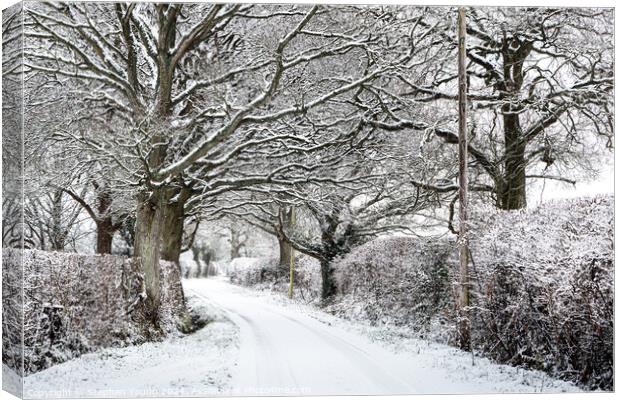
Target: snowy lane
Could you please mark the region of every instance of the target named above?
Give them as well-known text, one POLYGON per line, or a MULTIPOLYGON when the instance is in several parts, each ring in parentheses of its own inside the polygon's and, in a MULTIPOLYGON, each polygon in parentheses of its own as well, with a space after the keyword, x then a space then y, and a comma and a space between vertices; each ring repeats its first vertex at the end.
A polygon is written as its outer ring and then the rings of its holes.
POLYGON ((307 306, 278 301, 279 297, 232 285, 221 278, 184 281, 184 286, 189 293, 222 310, 240 329, 240 351, 237 368, 233 372, 231 395, 346 395, 369 394, 381 395, 422 393, 427 394, 524 392, 552 392, 575 391, 579 389, 568 383, 552 379, 540 371, 527 371, 513 367, 495 364, 485 358, 476 358, 474 365, 471 355, 450 347, 417 340, 397 339, 389 346, 372 341, 352 324, 307 306))
POLYGON ((530 371, 493 363, 486 359, 476 357, 474 366, 472 356, 451 347, 411 338, 390 329, 370 327, 345 321, 315 308, 290 302, 279 295, 238 287, 216 278, 185 280, 184 285, 190 306, 199 314, 209 318, 211 322, 198 331, 188 335, 172 335, 163 341, 122 348, 101 349, 28 376, 24 380, 24 398, 195 397, 241 395, 311 395, 481 393, 578 391, 571 383, 554 380, 541 371, 530 371))
POLYGON ((366 345, 362 348, 357 344, 358 340, 348 333, 322 323, 307 315, 292 313, 289 309, 259 301, 221 280, 186 281, 186 289, 228 311, 230 317, 240 328, 241 345, 238 370, 233 376, 234 391, 239 395, 326 394, 401 394, 418 392, 415 388, 400 378, 386 359, 394 356, 387 351, 366 345))

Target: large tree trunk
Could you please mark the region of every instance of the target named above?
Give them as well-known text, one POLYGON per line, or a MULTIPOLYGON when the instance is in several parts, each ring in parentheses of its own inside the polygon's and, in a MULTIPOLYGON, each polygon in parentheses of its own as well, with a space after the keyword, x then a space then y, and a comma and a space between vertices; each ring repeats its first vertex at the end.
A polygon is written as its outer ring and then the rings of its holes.
POLYGON ((504 175, 497 186, 498 191, 497 196, 497 207, 504 210, 515 210, 525 208, 527 204, 526 197, 526 162, 525 155, 526 145, 522 135, 520 123, 518 115, 514 114, 504 114, 504 125, 505 149, 504 175))
MULTIPOLYGON (((159 318, 161 276, 160 265, 162 238, 164 234, 163 227, 167 204, 170 199, 169 195, 172 190, 164 186, 150 190, 146 189, 138 195, 135 229, 134 257, 139 258, 142 265, 146 295, 145 306, 147 315, 156 326, 159 318)), ((153 132, 150 141, 152 148, 146 161, 150 171, 158 171, 163 165, 166 158, 167 146, 161 144, 168 141, 167 133, 160 127, 165 127, 169 123, 165 120, 172 112, 171 101, 172 79, 174 75, 174 66, 171 66, 169 49, 174 47, 176 31, 176 12, 172 12, 169 20, 165 21, 164 13, 159 14, 159 24, 162 28, 157 45, 158 83, 155 108, 157 117, 152 123, 153 132)), ((130 67, 130 81, 136 82, 136 66, 134 62, 130 67)))
POLYGON ((164 212, 163 204, 165 204, 166 199, 161 189, 153 191, 152 194, 144 193, 139 196, 139 202, 136 217, 136 223, 134 256, 140 260, 144 277, 145 290, 147 297, 145 301, 147 315, 153 323, 157 324, 160 302, 160 268, 159 263, 161 255, 160 250, 164 212))
POLYGON ((162 231, 161 256, 163 260, 174 262, 178 265, 183 245, 183 239, 185 216, 185 206, 187 201, 191 195, 191 189, 186 187, 179 189, 169 189, 166 199, 174 199, 167 201, 164 205, 164 213, 162 231))
POLYGON ((279 266, 288 270, 290 262, 293 249, 290 243, 286 240, 282 238, 278 238, 279 248, 279 266))
MULTIPOLYGON (((179 260, 182 246, 185 197, 177 196, 177 201, 171 203, 170 200, 176 191, 158 189, 149 197, 144 195, 137 211, 136 224, 134 254, 141 259, 147 297, 145 304, 148 317, 157 325, 160 303, 160 291, 161 279, 159 261, 164 260, 174 262, 180 270, 179 260)), ((184 309, 179 316, 179 329, 184 332, 189 332, 193 330, 192 320, 188 312, 184 309)))
MULTIPOLYGON (((191 194, 191 190, 186 187, 181 189, 169 189, 165 197, 166 201, 161 209, 163 213, 161 231, 161 241, 160 256, 162 260, 175 263, 179 271, 179 276, 182 276, 180 261, 180 256, 183 246, 183 239, 185 215, 185 205, 191 194)), ((183 308, 179 316, 178 327, 182 332, 187 333, 193 331, 194 327, 191 317, 187 309, 183 287, 181 284, 180 289, 182 297, 183 308)))
POLYGON ((182 250, 183 243, 184 219, 184 201, 177 201, 164 207, 164 214, 162 231, 161 258, 164 260, 174 262, 179 264, 180 255, 182 250))
POLYGON ((527 204, 526 197, 526 161, 525 157, 526 141, 523 135, 519 114, 522 110, 518 105, 524 77, 523 70, 524 63, 532 48, 532 43, 526 41, 519 44, 515 49, 512 42, 505 42, 502 52, 504 72, 503 92, 502 99, 504 103, 502 109, 504 136, 504 173, 497 183, 497 206, 504 210, 513 210, 525 208, 527 204))
POLYGON ((116 230, 112 223, 111 218, 107 217, 103 219, 96 222, 96 254, 112 254, 112 247, 113 237, 116 230))
POLYGON ((321 285, 321 300, 324 302, 328 301, 335 295, 337 290, 336 285, 334 278, 334 270, 331 264, 331 259, 325 259, 320 261, 321 276, 322 280, 321 285))
MULTIPOLYGON (((346 252, 346 247, 344 246, 336 240, 336 232, 339 225, 337 217, 329 217, 327 220, 327 229, 323 230, 321 234, 321 246, 323 250, 323 255, 320 261, 321 275, 321 299, 324 304, 328 303, 335 294, 337 289, 334 277, 334 270, 331 262, 338 256, 346 252)), ((350 234, 351 230, 351 225, 345 231, 344 235, 350 234)))
MULTIPOLYGON (((285 238, 283 234, 279 234, 277 237, 279 245, 279 265, 283 268, 288 269, 290 262, 293 249, 289 241, 285 238)), ((282 224, 282 230, 287 232, 290 230, 292 223, 292 207, 280 207, 279 212, 280 216, 280 220, 282 224)), ((281 232, 281 230, 276 230, 277 232, 281 232)))

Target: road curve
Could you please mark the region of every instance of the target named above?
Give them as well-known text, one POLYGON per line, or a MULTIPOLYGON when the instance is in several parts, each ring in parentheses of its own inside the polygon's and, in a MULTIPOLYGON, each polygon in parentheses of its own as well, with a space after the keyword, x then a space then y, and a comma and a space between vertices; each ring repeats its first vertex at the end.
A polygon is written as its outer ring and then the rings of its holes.
POLYGON ((24 398, 181 397, 283 395, 429 394, 580 391, 575 385, 551 379, 542 372, 525 370, 497 364, 450 347, 420 340, 397 337, 382 329, 368 329, 369 334, 382 336, 382 346, 388 346, 393 352, 370 341, 366 334, 338 319, 311 308, 282 303, 267 295, 232 285, 220 278, 186 280, 183 284, 188 294, 192 294, 191 304, 198 311, 214 315, 216 320, 191 335, 172 335, 166 340, 121 348, 100 349, 28 376, 23 380, 24 398))
POLYGON ((402 375, 402 366, 395 355, 347 332, 290 309, 250 296, 251 292, 236 287, 220 279, 186 281, 185 286, 191 293, 226 310, 229 317, 240 329, 241 346, 237 372, 233 376, 233 394, 250 396, 257 395, 355 395, 408 394, 418 392, 402 375))

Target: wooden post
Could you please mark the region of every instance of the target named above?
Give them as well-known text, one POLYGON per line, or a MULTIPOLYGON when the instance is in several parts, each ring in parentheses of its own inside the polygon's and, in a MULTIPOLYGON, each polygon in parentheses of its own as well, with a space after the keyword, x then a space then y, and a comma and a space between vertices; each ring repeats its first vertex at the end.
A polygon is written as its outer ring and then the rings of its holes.
MULTIPOLYGON (((290 258, 289 281, 289 286, 288 295, 291 300, 293 298, 294 278, 294 266, 295 250, 291 245, 290 258)), ((295 224, 295 207, 291 205, 291 226, 292 228, 295 224)))
POLYGON ((459 344, 462 350, 470 350, 470 335, 467 309, 469 305, 469 285, 468 256, 467 230, 468 208, 468 179, 467 170, 468 152, 467 129, 467 87, 466 64, 466 30, 465 9, 461 6, 458 11, 458 20, 457 24, 458 34, 458 77, 459 89, 458 93, 459 111, 459 216, 460 223, 459 236, 459 267, 460 272, 459 309, 459 344))

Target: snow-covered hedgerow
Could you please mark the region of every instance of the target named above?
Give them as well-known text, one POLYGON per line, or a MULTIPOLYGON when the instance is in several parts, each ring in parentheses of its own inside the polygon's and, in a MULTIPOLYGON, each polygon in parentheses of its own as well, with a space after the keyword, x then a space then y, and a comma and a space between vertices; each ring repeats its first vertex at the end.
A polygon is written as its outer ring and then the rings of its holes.
MULTIPOLYGON (((287 293, 290 281, 289 268, 278 264, 278 260, 271 258, 259 258, 255 259, 245 258, 231 260, 228 270, 228 275, 233 283, 244 286, 250 286, 262 290, 269 290, 282 293, 287 293)), ((320 280, 319 265, 317 261, 305 255, 300 255, 295 258, 294 285, 294 296, 306 301, 314 301, 318 299, 320 294, 320 280)))
POLYGON ((547 370, 557 376, 579 382, 590 388, 613 389, 613 286, 614 266, 613 243, 613 196, 591 198, 551 202, 531 211, 502 212, 491 209, 477 210, 474 214, 471 241, 471 250, 473 261, 473 304, 470 312, 472 339, 472 345, 499 361, 547 370))
POLYGON ((178 266, 171 263, 161 263, 162 283, 161 308, 157 326, 147 322, 141 307, 143 296, 143 284, 139 266, 135 260, 108 255, 88 255, 30 250, 3 249, 3 327, 7 333, 3 341, 3 362, 17 371, 21 370, 21 350, 23 350, 24 374, 30 374, 97 348, 133 344, 156 339, 175 329, 177 318, 183 310, 183 297, 178 266), (23 308, 11 297, 15 290, 21 291, 23 286, 23 308), (9 333, 21 332, 23 323, 23 344, 20 336, 9 333), (21 312, 15 312, 14 308, 6 305, 18 306, 21 312))
MULTIPOLYGON (((382 325, 411 326, 420 337, 427 337, 433 324, 441 325, 445 320, 445 313, 452 303, 451 296, 450 272, 447 260, 455 244, 445 239, 423 239, 407 237, 389 237, 376 239, 356 248, 348 254, 334 262, 335 274, 339 290, 339 298, 329 306, 329 311, 343 317, 367 321, 374 325, 382 325)), ((434 334, 444 334, 440 329, 434 334)))
POLYGON ((22 329, 23 323, 23 277, 21 265, 21 258, 22 252, 7 249, 3 249, 2 272, 2 357, 3 367, 5 366, 15 374, 21 370, 23 359, 22 329), (8 252, 12 252, 9 256, 8 252))
MULTIPOLYGON (((473 349, 502 362, 545 370, 558 377, 578 382, 589 388, 613 389, 613 281, 614 267, 613 244, 613 196, 583 199, 555 201, 528 211, 499 211, 492 207, 479 208, 473 212, 470 242, 472 303, 469 311, 473 349)), ((444 239, 392 238, 377 239, 355 249, 335 263, 340 293, 331 308, 337 315, 364 320, 374 324, 392 324, 408 326, 417 334, 428 334, 435 340, 455 341, 455 304, 452 288, 457 281, 458 264, 456 241, 444 239)))

